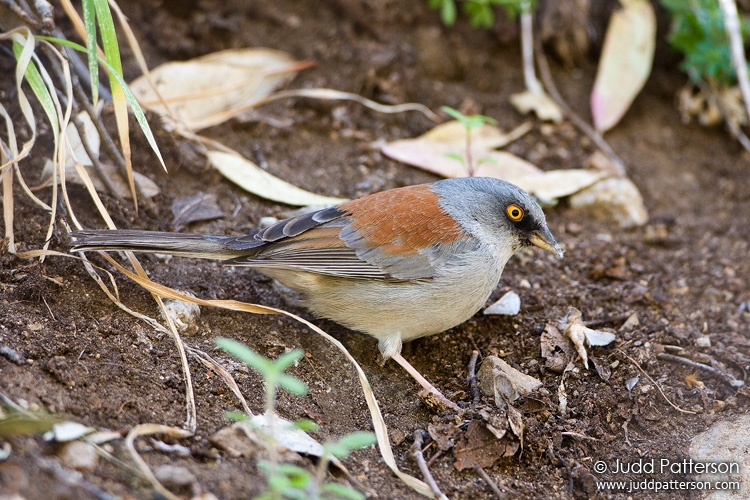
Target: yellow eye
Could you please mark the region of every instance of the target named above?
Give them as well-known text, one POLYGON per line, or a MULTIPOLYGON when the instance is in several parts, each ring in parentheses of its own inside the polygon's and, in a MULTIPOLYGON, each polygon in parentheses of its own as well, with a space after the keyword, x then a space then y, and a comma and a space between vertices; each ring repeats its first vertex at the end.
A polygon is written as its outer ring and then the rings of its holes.
POLYGON ((515 222, 519 221, 523 218, 524 214, 524 210, 517 205, 511 204, 506 208, 506 212, 508 216, 511 220, 515 222))

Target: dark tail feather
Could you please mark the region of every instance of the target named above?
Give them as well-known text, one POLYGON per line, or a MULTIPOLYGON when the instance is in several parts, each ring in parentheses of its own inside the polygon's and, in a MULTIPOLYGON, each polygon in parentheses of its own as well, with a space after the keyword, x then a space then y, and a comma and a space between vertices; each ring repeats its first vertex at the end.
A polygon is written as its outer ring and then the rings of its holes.
MULTIPOLYGON (((225 260, 253 254, 252 248, 240 250, 233 250, 227 247, 225 243, 237 237, 134 230, 83 230, 70 233, 74 241, 71 251, 77 252, 94 250, 99 251, 108 251, 129 250, 139 252, 160 253, 206 259, 225 260)), ((262 246, 264 242, 258 240, 258 246, 262 246)))

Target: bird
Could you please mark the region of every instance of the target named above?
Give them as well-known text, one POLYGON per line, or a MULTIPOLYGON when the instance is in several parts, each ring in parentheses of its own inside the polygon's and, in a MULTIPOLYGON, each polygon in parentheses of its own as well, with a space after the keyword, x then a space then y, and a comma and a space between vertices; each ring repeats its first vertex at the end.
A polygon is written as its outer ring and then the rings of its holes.
POLYGON ((562 258, 564 251, 549 230, 544 213, 533 197, 513 183, 489 177, 461 177, 381 191, 337 205, 298 215, 244 235, 213 235, 137 230, 79 230, 71 233, 74 252, 125 250, 218 260, 230 265, 251 267, 303 295, 302 302, 313 314, 374 337, 384 360, 392 359, 404 368, 426 391, 451 408, 459 408, 420 374, 401 354, 402 343, 440 333, 464 322, 482 308, 498 284, 506 263, 520 249, 535 246, 562 258))

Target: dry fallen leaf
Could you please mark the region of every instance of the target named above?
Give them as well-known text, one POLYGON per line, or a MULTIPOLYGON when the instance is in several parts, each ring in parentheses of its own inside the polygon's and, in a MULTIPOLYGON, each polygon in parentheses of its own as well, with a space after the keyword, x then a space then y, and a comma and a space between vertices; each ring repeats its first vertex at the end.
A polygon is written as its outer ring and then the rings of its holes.
POLYGON ((319 205, 335 205, 346 201, 345 199, 323 196, 304 190, 286 182, 263 170, 252 162, 238 154, 214 150, 209 150, 207 156, 214 167, 228 179, 249 192, 269 200, 296 206, 319 205))
POLYGON ((597 76, 591 96, 591 106, 593 122, 596 129, 601 132, 611 129, 620 121, 643 86, 651 72, 656 38, 656 17, 652 4, 646 0, 620 0, 624 8, 613 12, 606 35, 597 72, 597 76))
MULTIPOLYGON (((493 150, 514 140, 527 132, 529 127, 525 124, 506 134, 493 125, 485 124, 472 130, 471 149, 476 165, 475 175, 502 179, 517 185, 545 203, 550 203, 559 198, 571 195, 587 187, 608 176, 610 174, 589 169, 567 169, 543 171, 531 163, 508 152, 493 150)), ((386 156, 447 178, 461 177, 468 175, 464 163, 451 156, 464 157, 466 145, 466 129, 457 120, 439 125, 417 138, 396 140, 381 145, 381 150, 386 156)))
POLYGON ((136 97, 144 107, 162 114, 171 115, 193 132, 222 122, 232 117, 232 109, 244 111, 247 104, 263 99, 279 87, 289 82, 303 65, 284 52, 263 48, 246 48, 225 50, 186 61, 164 63, 151 71, 151 78, 169 107, 167 111, 145 75, 131 82, 130 87, 136 97))
POLYGON ((541 381, 536 378, 519 371, 497 356, 491 355, 485 358, 477 374, 480 389, 483 394, 494 397, 495 403, 499 408, 504 408, 506 401, 512 402, 530 393, 542 385, 541 381))
POLYGON ((486 428, 484 424, 476 420, 472 420, 469 424, 465 433, 454 448, 455 466, 457 470, 472 469, 477 466, 485 468, 490 467, 501 458, 512 456, 519 450, 519 443, 507 436, 499 440, 486 428))

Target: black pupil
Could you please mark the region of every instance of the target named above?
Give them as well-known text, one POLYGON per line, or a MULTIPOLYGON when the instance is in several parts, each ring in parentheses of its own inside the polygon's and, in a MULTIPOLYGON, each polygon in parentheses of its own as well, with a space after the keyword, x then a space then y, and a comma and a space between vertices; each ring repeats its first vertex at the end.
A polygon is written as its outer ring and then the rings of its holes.
POLYGON ((511 209, 511 216, 514 218, 518 218, 520 215, 520 210, 516 208, 512 208, 514 209, 511 209))

